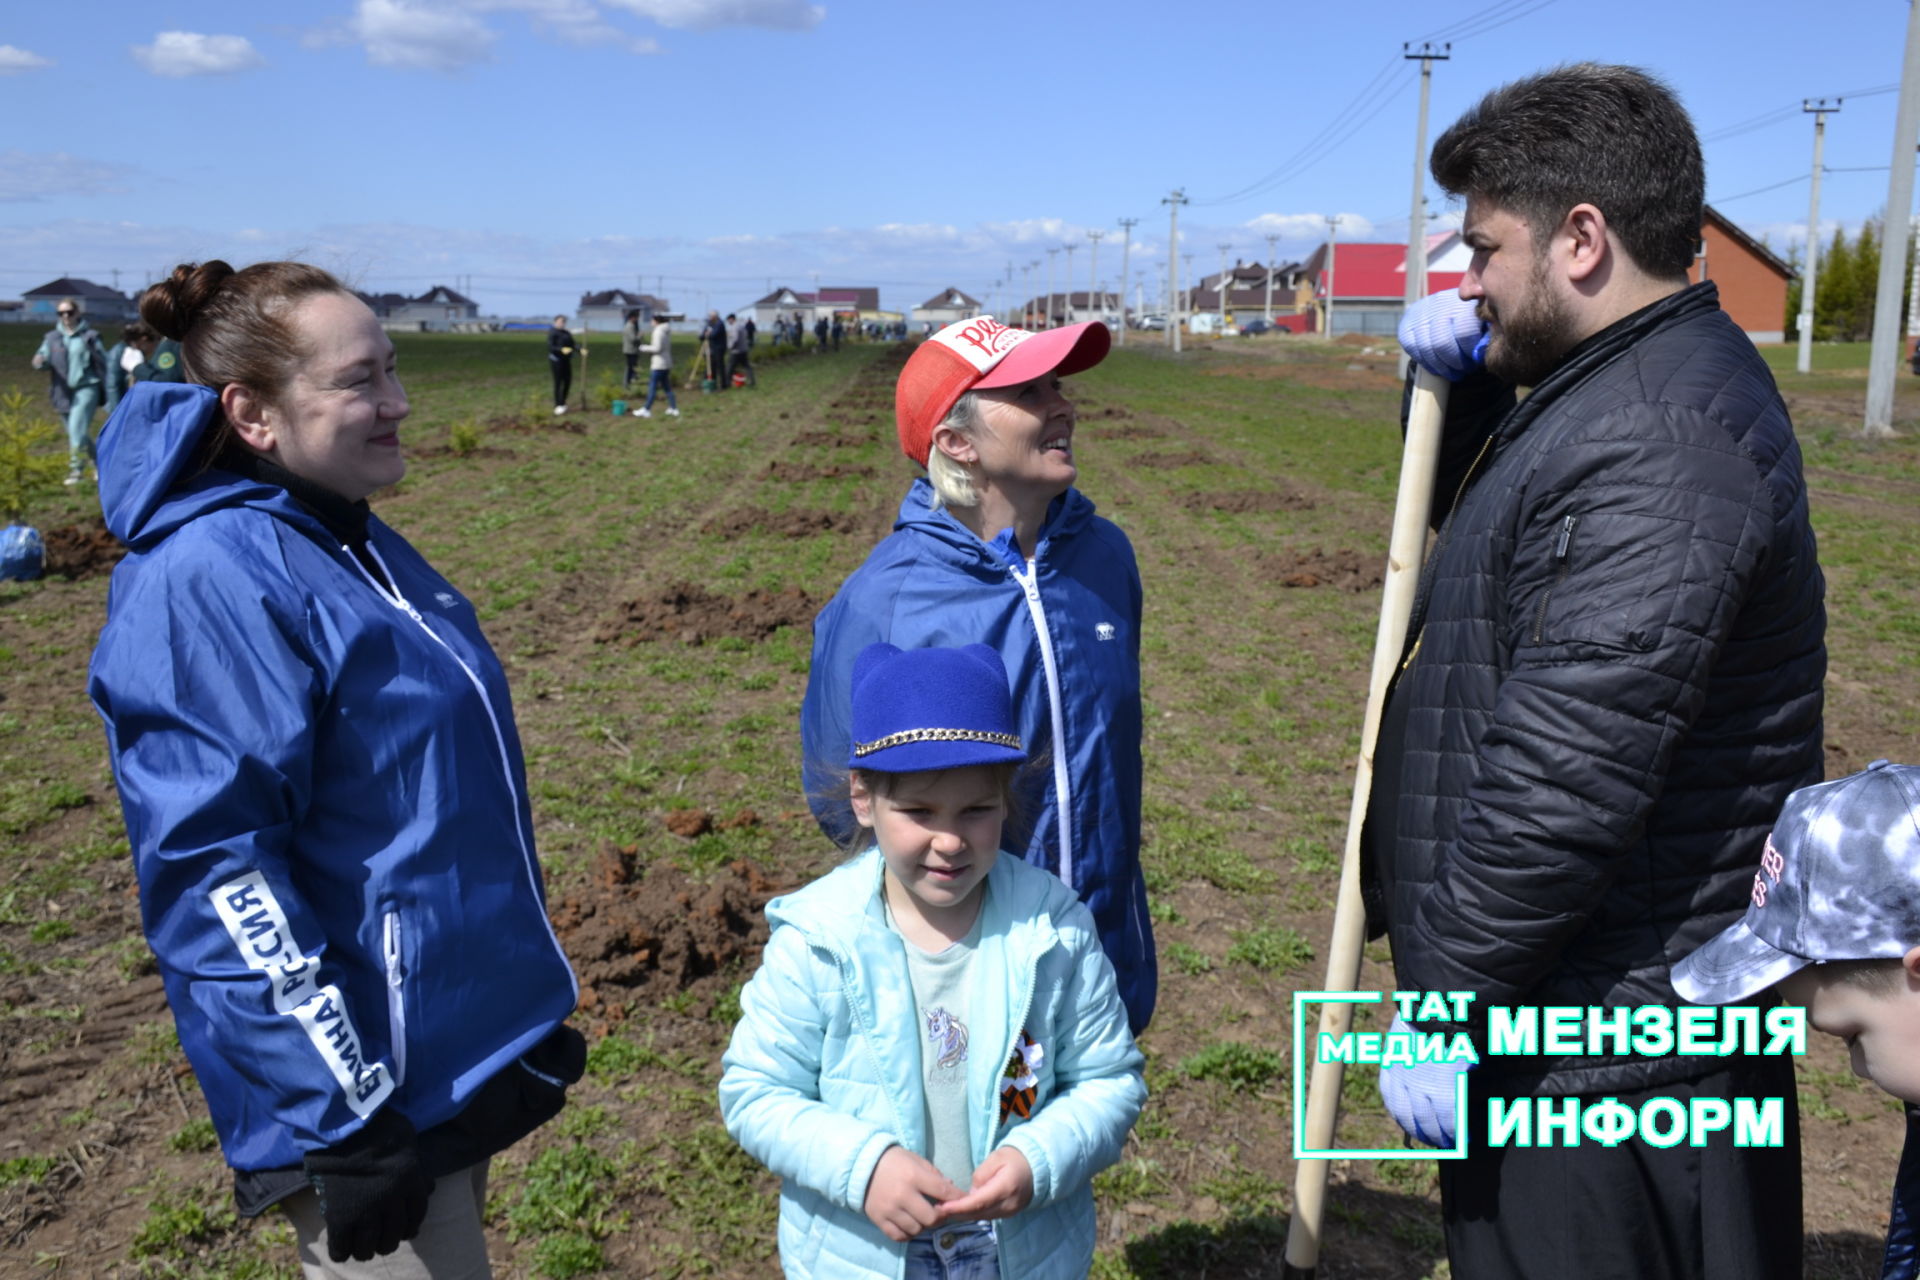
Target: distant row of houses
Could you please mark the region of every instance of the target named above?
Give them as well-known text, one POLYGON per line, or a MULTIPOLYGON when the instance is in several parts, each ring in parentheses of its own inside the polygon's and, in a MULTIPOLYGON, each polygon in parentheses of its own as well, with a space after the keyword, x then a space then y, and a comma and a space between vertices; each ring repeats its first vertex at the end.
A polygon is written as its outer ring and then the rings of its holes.
MULTIPOLYGON (((1319 246, 1305 261, 1267 265, 1239 262, 1183 288, 1185 313, 1193 316, 1220 317, 1240 324, 1270 314, 1275 325, 1297 332, 1327 332, 1331 310, 1331 333, 1392 336, 1405 305, 1406 244, 1353 242, 1319 246)), ((1767 247, 1709 206, 1704 211, 1700 251, 1689 274, 1690 283, 1711 278, 1719 289, 1721 306, 1755 342, 1783 342, 1787 292, 1794 270, 1767 247)), ((1141 318, 1117 293, 1080 291, 1035 296, 1020 306, 1024 328, 1097 319, 1115 323, 1141 318)), ((1425 294, 1459 287, 1472 253, 1457 231, 1434 234, 1427 239, 1425 294)))
MULTIPOLYGON (((1235 264, 1183 288, 1183 310, 1190 315, 1213 315, 1241 323, 1270 313, 1276 325, 1298 332, 1322 332, 1345 333, 1391 336, 1405 303, 1406 245, 1353 242, 1319 246, 1304 262, 1235 264)), ((1701 251, 1688 278, 1715 280, 1724 310, 1757 342, 1783 341, 1787 287, 1795 271, 1769 249, 1710 206, 1703 219, 1701 251)), ((909 319, 915 329, 943 326, 986 310, 981 301, 955 287, 944 289, 903 314, 881 309, 877 287, 833 285, 806 292, 782 286, 741 310, 769 333, 777 317, 798 315, 809 329, 820 318, 889 324, 909 319)), ((358 294, 388 329, 437 332, 494 328, 499 322, 481 316, 478 303, 452 287, 437 284, 415 298, 396 293, 358 294)), ((79 278, 63 277, 24 292, 20 301, 0 301, 0 320, 52 324, 59 301, 74 300, 97 326, 137 319, 137 300, 115 289, 79 278)), ((1114 324, 1140 321, 1139 308, 1114 291, 1064 291, 1030 298, 1017 308, 1023 328, 1098 319, 1114 324)), ((665 298, 618 288, 582 294, 572 323, 594 331, 616 330, 629 312, 638 312, 643 325, 660 316, 681 319, 665 298)), ((1426 293, 1457 287, 1472 255, 1458 232, 1443 232, 1426 240, 1426 293)))
MULTIPOLYGON (((55 324, 55 311, 61 302, 74 302, 95 327, 129 323, 138 318, 138 298, 82 278, 62 277, 24 292, 18 301, 0 300, 0 318, 25 323, 55 324)), ((372 294, 355 292, 389 328, 441 331, 466 327, 482 327, 477 303, 447 286, 436 286, 416 298, 394 293, 372 294)))

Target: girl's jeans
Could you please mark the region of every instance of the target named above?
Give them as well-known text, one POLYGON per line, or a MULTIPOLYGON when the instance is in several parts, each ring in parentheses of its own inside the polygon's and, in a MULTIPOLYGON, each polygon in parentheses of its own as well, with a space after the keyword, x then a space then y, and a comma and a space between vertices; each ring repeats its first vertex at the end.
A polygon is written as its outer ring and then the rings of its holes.
POLYGON ((674 392, 671 383, 671 370, 655 369, 651 370, 647 395, 644 407, 650 410, 657 393, 664 389, 669 407, 677 408, 674 392))
POLYGON ((905 1280, 998 1280, 999 1275, 996 1238, 991 1224, 982 1222, 941 1228, 909 1241, 905 1280))

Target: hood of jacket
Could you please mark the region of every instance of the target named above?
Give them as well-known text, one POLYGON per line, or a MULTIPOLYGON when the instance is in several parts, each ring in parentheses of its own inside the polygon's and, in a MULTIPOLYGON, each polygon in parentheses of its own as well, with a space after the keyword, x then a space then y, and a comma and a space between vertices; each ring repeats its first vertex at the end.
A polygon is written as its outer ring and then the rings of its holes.
POLYGON ((199 384, 140 382, 129 389, 101 431, 98 447, 99 496, 108 531, 134 551, 148 551, 189 521, 218 508, 241 506, 269 511, 278 518, 306 527, 318 538, 327 537, 322 523, 298 504, 284 488, 213 468, 189 475, 199 443, 220 415, 218 396, 209 388, 199 384))
MULTIPOLYGON (((984 542, 943 507, 934 506, 935 491, 926 477, 917 478, 902 501, 894 526, 895 531, 911 529, 930 538, 940 550, 943 558, 956 565, 985 565, 997 573, 1008 567, 1023 567, 1025 561, 1011 528, 984 542)), ((1050 503, 1036 546, 1036 559, 1045 559, 1046 547, 1051 538, 1070 537, 1084 529, 1095 516, 1095 504, 1077 489, 1071 488, 1050 503)))

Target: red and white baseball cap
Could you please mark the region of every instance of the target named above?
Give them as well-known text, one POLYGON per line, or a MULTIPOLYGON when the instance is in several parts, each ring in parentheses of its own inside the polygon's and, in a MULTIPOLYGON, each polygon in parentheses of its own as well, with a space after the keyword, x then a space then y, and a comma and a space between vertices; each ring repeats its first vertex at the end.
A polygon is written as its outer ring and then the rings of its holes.
POLYGON ((900 445, 907 456, 924 467, 928 461, 932 432, 962 395, 973 390, 1019 385, 1051 372, 1069 376, 1100 364, 1110 349, 1111 335, 1103 322, 1091 321, 1038 332, 1009 327, 988 315, 950 324, 923 342, 905 365, 896 386, 896 421, 900 445))

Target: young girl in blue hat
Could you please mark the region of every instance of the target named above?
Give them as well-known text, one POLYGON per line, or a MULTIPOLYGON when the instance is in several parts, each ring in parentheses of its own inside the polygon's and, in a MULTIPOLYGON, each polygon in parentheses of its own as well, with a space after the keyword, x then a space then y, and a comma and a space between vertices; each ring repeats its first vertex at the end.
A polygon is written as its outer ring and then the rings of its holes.
POLYGON ((1059 879, 999 850, 1015 772, 1025 760, 1001 658, 986 645, 910 650, 875 643, 858 655, 853 672, 849 799, 866 847, 842 867, 767 906, 772 932, 726 1055, 719 1095, 727 1128, 748 1152, 782 1177, 779 1247, 788 1277, 954 1280, 1085 1278, 1096 1243, 1091 1177, 1115 1160, 1146 1096, 1141 1060, 1090 913, 1059 879))

